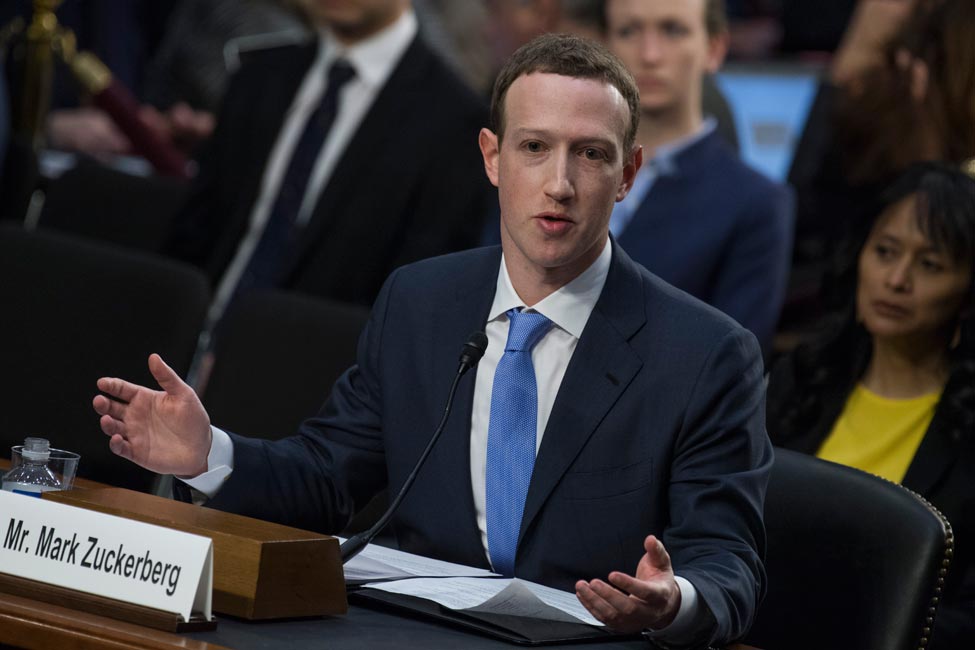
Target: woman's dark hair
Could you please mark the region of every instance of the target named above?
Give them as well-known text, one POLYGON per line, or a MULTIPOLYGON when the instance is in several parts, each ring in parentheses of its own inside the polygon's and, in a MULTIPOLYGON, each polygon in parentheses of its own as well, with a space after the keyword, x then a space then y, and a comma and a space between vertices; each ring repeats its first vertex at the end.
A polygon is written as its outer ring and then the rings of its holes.
POLYGON ((975 179, 950 166, 934 163, 912 165, 880 198, 870 219, 862 220, 839 253, 829 286, 832 294, 827 301, 830 311, 811 340, 797 347, 792 354, 792 393, 780 396, 771 386, 768 408, 768 428, 778 442, 802 435, 820 419, 824 395, 838 391, 848 394, 867 368, 872 350, 871 337, 856 318, 855 303, 859 256, 876 221, 885 209, 912 195, 917 195, 917 220, 919 228, 935 247, 942 250, 957 263, 968 264, 972 268, 967 302, 962 308, 960 319, 960 341, 949 348, 950 375, 939 405, 953 430, 965 436, 975 435, 975 314, 971 314, 975 306, 975 179))

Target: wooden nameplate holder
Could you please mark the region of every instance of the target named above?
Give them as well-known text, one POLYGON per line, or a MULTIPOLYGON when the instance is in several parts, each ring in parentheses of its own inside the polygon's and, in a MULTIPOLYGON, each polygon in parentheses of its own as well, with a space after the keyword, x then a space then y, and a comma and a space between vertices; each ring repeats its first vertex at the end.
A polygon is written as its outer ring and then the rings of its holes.
POLYGON ((121 488, 94 489, 46 492, 45 499, 179 530, 211 538, 213 542, 213 611, 249 620, 346 614, 348 607, 338 540, 332 537, 189 504, 121 488))
POLYGON ((173 633, 185 633, 217 629, 216 618, 208 620, 202 616, 196 614, 188 621, 178 614, 134 604, 7 574, 0 573, 0 593, 17 596, 67 608, 73 610, 115 619, 142 626, 173 633))

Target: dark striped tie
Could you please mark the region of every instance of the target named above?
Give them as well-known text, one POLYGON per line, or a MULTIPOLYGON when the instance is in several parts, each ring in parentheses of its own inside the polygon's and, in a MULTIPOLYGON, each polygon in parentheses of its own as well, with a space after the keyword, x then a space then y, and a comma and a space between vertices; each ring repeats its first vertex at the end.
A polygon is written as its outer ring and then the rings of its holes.
POLYGON ((235 297, 247 289, 275 287, 280 283, 297 248, 300 229, 296 220, 306 193, 311 174, 337 113, 339 93, 342 87, 355 76, 355 71, 345 59, 337 59, 329 69, 327 87, 320 103, 310 115, 293 153, 261 238, 234 292, 235 297))

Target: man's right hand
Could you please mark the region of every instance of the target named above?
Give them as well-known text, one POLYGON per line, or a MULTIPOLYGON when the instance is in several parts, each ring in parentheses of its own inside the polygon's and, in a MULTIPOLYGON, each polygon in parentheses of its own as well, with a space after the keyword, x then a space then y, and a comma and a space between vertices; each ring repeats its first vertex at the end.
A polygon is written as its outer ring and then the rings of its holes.
POLYGON ((156 354, 151 354, 148 363, 150 371, 163 391, 156 391, 116 378, 102 378, 97 381, 98 389, 108 396, 98 395, 93 400, 93 407, 100 416, 100 425, 104 433, 110 437, 109 446, 114 453, 154 472, 182 477, 193 477, 207 471, 207 459, 211 443, 211 433, 209 417, 194 390, 188 385, 156 354))

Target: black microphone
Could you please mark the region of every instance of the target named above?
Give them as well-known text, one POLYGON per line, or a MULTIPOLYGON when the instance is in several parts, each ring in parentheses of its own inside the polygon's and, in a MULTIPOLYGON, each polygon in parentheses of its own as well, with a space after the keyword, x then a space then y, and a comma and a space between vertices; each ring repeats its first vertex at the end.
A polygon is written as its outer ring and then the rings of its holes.
POLYGON ((371 528, 348 539, 339 547, 343 564, 355 557, 387 524, 415 480, 418 473, 445 427, 451 408, 453 399, 460 380, 467 371, 478 363, 487 348, 488 340, 484 332, 476 331, 470 335, 461 352, 458 369, 448 395, 447 401, 441 421, 410 474, 406 479, 399 492, 384 514, 371 528))

